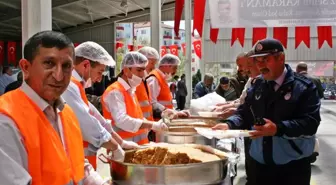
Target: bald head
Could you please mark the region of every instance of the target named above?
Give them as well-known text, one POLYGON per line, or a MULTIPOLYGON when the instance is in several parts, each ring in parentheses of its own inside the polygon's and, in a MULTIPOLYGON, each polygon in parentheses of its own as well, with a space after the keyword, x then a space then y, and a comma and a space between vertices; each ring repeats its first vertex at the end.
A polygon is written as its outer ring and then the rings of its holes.
POLYGON ((297 73, 306 72, 308 71, 308 67, 306 63, 304 62, 299 62, 296 68, 296 71, 297 73))

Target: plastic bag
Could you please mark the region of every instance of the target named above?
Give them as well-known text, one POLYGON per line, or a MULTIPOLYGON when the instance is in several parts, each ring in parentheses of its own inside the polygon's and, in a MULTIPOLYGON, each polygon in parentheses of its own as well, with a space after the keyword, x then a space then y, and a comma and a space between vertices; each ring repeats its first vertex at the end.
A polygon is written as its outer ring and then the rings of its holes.
POLYGON ((228 170, 229 168, 229 173, 230 177, 235 177, 237 174, 237 164, 239 163, 240 159, 240 154, 243 148, 243 139, 241 138, 231 138, 229 139, 222 139, 217 142, 216 148, 220 150, 224 151, 230 154, 229 161, 228 170))
POLYGON ((207 112, 212 111, 216 106, 216 104, 222 103, 226 103, 226 102, 225 98, 224 98, 216 93, 217 92, 212 92, 214 93, 210 93, 200 98, 196 99, 192 99, 190 105, 190 109, 193 115, 194 114, 198 114, 196 113, 202 111, 207 112))

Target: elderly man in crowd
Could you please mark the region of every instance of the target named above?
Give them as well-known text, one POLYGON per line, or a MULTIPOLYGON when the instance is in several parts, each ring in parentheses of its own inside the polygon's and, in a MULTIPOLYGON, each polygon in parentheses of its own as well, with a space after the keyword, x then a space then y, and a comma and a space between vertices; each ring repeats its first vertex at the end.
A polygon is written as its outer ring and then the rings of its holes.
POLYGON ((212 74, 206 73, 204 76, 204 77, 203 81, 198 82, 195 87, 194 92, 194 98, 199 98, 205 96, 206 94, 214 92, 215 88, 214 81, 214 76, 212 74))

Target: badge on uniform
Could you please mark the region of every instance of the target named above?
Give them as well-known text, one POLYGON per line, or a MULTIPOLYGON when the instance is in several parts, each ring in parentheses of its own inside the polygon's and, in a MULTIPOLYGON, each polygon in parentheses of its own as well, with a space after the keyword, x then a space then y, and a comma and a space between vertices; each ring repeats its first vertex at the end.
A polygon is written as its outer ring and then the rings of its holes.
POLYGON ((258 100, 261 98, 261 93, 260 95, 259 93, 255 95, 255 99, 258 100))
POLYGON ((284 97, 285 100, 289 100, 291 97, 291 92, 287 92, 287 93, 284 97))

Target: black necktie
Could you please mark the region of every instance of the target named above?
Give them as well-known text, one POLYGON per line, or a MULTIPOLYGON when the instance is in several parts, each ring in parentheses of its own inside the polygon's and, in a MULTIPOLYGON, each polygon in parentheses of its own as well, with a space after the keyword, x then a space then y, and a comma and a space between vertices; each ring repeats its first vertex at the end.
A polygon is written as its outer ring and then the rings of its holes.
POLYGON ((275 87, 276 83, 275 81, 268 81, 267 85, 268 83, 268 88, 270 92, 274 92, 275 91, 275 87))

